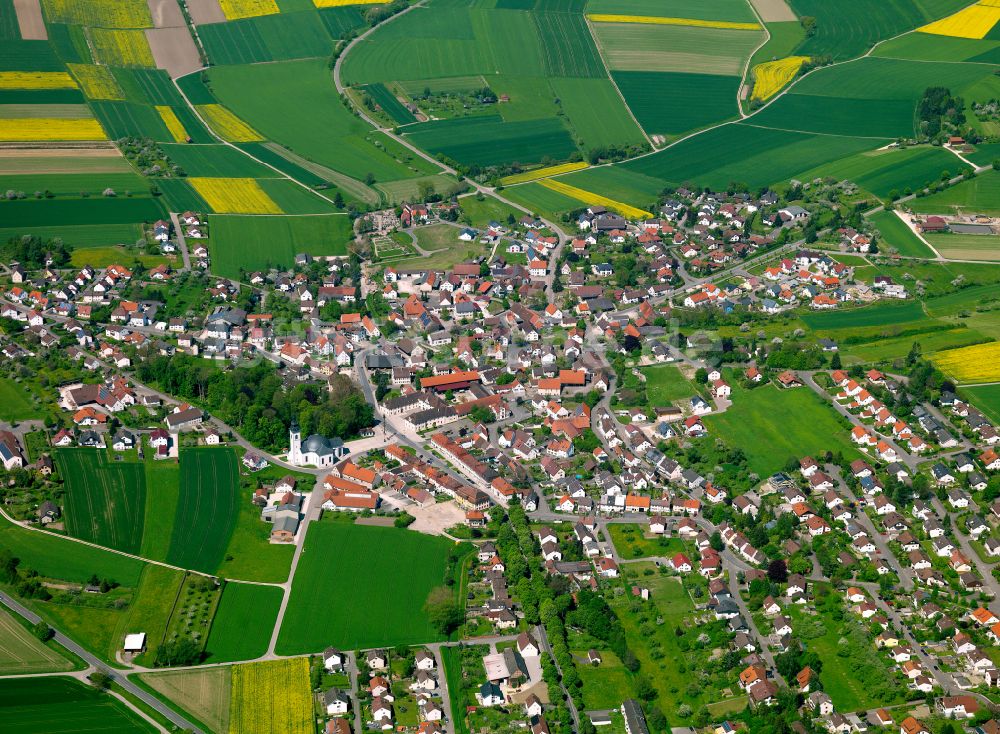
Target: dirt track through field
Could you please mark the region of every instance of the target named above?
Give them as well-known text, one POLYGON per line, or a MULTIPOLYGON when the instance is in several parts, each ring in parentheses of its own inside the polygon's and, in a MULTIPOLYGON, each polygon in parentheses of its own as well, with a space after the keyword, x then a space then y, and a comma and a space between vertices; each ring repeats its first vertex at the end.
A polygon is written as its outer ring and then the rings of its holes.
POLYGON ((187 7, 192 20, 195 25, 214 23, 226 21, 226 17, 219 4, 218 0, 188 0, 187 7))
POLYGON ((785 0, 750 0, 752 5, 765 23, 774 22, 794 21, 798 19, 794 13, 790 8, 785 0))
POLYGON ((25 40, 48 40, 47 30, 45 26, 39 0, 14 0, 14 7, 18 22, 21 38, 25 40))
POLYGON ((156 28, 184 27, 185 23, 184 17, 176 0, 147 0, 147 4, 149 8, 155 29, 156 28))
POLYGON ((170 76, 174 78, 188 74, 201 68, 201 60, 197 49, 187 27, 146 29, 146 34, 157 68, 166 70, 170 76))

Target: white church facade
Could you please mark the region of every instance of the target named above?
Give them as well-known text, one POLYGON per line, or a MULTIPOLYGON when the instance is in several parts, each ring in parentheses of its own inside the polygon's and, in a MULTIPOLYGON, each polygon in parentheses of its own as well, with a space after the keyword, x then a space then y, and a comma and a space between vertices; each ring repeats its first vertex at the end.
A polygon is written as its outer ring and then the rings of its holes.
POLYGON ((340 438, 331 439, 315 434, 302 441, 301 431, 297 421, 293 421, 289 431, 290 443, 290 449, 288 455, 288 462, 297 466, 331 467, 342 458, 350 452, 340 438))

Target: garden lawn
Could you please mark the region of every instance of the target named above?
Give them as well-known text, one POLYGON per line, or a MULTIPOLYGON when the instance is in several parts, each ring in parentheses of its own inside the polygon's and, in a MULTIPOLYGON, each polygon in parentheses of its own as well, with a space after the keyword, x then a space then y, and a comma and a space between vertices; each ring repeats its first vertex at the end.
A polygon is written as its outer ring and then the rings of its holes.
POLYGON ((26 390, 10 378, 0 378, 0 420, 11 422, 17 422, 41 417, 41 413, 26 390))
POLYGON ((502 225, 507 226, 508 217, 512 215, 518 220, 525 213, 491 196, 483 196, 481 201, 478 195, 462 196, 459 201, 463 214, 467 216, 471 226, 479 228, 486 228, 491 221, 499 221, 502 225))
MULTIPOLYGON (((235 524, 223 561, 216 573, 227 578, 274 583, 282 583, 288 580, 289 573, 294 552, 294 544, 270 544, 271 525, 260 519, 260 509, 250 502, 240 500, 235 524)), ((249 490, 243 496, 249 496, 249 490)), ((310 486, 313 478, 309 477, 310 486)))
POLYGON ((105 655, 109 659, 113 659, 115 654, 120 648, 126 634, 141 631, 147 633, 147 652, 137 658, 137 664, 152 667, 157 649, 164 638, 171 613, 174 607, 184 575, 180 572, 167 567, 150 564, 145 569, 127 613, 122 617, 117 633, 105 655))
POLYGON ((134 732, 153 732, 158 731, 119 700, 71 678, 50 677, 40 678, 0 680, 0 713, 6 730, 26 734, 47 734, 51 732, 99 734, 122 734, 134 732))
POLYGON ((239 499, 239 486, 236 453, 232 448, 199 448, 182 450, 180 457, 180 494, 168 558, 170 564, 207 573, 217 573, 236 523, 239 499))
POLYGON ((608 527, 615 549, 621 557, 630 560, 642 558, 659 557, 669 558, 679 552, 686 553, 693 561, 694 557, 690 544, 685 544, 681 539, 648 535, 648 525, 642 524, 632 524, 610 523, 608 527))
POLYGON ((857 454, 850 440, 850 428, 843 425, 831 405, 806 386, 788 389, 779 388, 773 384, 747 391, 736 385, 732 386, 732 404, 726 412, 704 416, 702 420, 712 438, 722 438, 729 446, 742 448, 745 453, 751 470, 762 478, 782 469, 789 459, 809 455, 821 454, 828 450, 842 452, 848 457, 857 454))
POLYGON ((443 639, 421 611, 431 590, 443 584, 447 554, 452 543, 441 538, 393 528, 358 525, 338 519, 310 523, 305 547, 296 572, 276 651, 283 656, 314 652, 331 645, 349 649, 419 643, 443 639), (323 623, 318 625, 316 615, 322 611, 323 623))
POLYGON ((621 660, 611 650, 600 650, 602 661, 597 667, 585 662, 587 650, 572 653, 577 657, 583 657, 584 661, 576 660, 577 672, 583 682, 583 693, 584 705, 587 710, 615 709, 626 699, 634 697, 632 675, 624 666, 621 660))
POLYGON ((229 582, 223 591, 206 645, 207 663, 229 662, 254 659, 266 653, 282 598, 282 590, 276 587, 236 583, 229 582))
POLYGON ((656 406, 666 406, 678 401, 695 396, 698 392, 690 381, 684 376, 676 365, 670 364, 665 365, 643 368, 642 372, 646 378, 646 391, 650 404, 656 406))

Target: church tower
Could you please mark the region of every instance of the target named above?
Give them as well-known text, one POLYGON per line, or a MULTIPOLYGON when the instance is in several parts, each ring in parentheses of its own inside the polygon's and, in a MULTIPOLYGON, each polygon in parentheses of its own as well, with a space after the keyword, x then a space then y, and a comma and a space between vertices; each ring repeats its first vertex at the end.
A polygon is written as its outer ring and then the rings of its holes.
POLYGON ((290 447, 288 457, 289 463, 299 465, 302 463, 301 448, 301 433, 297 418, 293 418, 292 422, 289 429, 289 435, 290 447))

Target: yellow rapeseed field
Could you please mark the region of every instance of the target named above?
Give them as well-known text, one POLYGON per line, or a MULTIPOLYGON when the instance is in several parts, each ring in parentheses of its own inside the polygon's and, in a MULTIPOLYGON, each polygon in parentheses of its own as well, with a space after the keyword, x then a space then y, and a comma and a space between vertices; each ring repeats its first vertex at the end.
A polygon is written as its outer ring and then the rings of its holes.
POLYGON ((289 659, 241 664, 233 667, 230 706, 229 734, 269 734, 276 731, 285 734, 311 734, 315 730, 313 703, 309 673, 309 665, 306 658, 289 659))
POLYGON ((195 106, 198 111, 214 131, 221 137, 230 142, 255 142, 263 140, 263 137, 247 124, 225 107, 219 104, 205 104, 195 106))
POLYGON ((0 71, 0 89, 57 89, 74 88, 77 86, 67 72, 60 71, 44 72, 40 71, 0 71))
POLYGON ((181 122, 172 108, 168 106, 163 106, 157 105, 155 109, 163 121, 175 142, 187 142, 187 133, 181 122))
POLYGON ((152 19, 146 0, 42 0, 47 21, 83 26, 109 28, 138 28, 153 27, 152 19))
POLYGON ((144 31, 140 30, 122 30, 98 28, 91 28, 89 32, 91 42, 98 59, 105 64, 113 66, 130 66, 155 67, 155 62, 144 31))
POLYGON ((944 351, 935 355, 932 360, 941 371, 961 383, 971 383, 1000 381, 1000 342, 993 342, 944 351))
POLYGON ((976 4, 965 8, 945 18, 919 28, 920 32, 931 34, 972 39, 983 39, 1000 20, 1000 2, 996 0, 981 0, 976 4))
POLYGON ((376 4, 384 2, 384 0, 313 0, 313 4, 318 8, 336 7, 352 5, 372 4, 376 4))
POLYGON ((585 162, 576 162, 550 166, 505 177, 501 179, 500 183, 505 186, 508 185, 528 182, 561 174, 577 171, 589 167, 589 164, 585 162))
POLYGON ((192 177, 187 180, 216 213, 261 214, 284 214, 283 210, 273 201, 253 178, 216 178, 192 177))
POLYGON ((68 66, 86 97, 93 100, 124 100, 124 94, 110 70, 104 66, 85 64, 72 64, 68 66))
POLYGON ((674 25, 733 30, 759 30, 760 26, 755 23, 704 20, 672 17, 640 16, 617 14, 588 14, 587 18, 592 22, 605 23, 624 23, 674 25))
POLYGON ((778 92, 795 77, 802 65, 808 61, 810 57, 802 56, 792 56, 774 61, 763 63, 754 67, 754 73, 755 81, 753 89, 753 99, 766 100, 778 92))
POLYGON ((274 0, 220 0, 220 5, 225 15, 228 20, 234 20, 244 18, 275 14, 281 11, 274 0))
POLYGON ((79 141, 106 140, 106 135, 96 119, 63 118, 8 118, 0 120, 0 141, 9 142, 38 141, 79 141))
POLYGON ((652 214, 648 212, 614 200, 584 190, 553 179, 543 179, 540 184, 550 189, 589 205, 600 205, 617 212, 626 218, 634 220, 651 218, 652 214))

